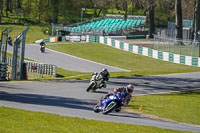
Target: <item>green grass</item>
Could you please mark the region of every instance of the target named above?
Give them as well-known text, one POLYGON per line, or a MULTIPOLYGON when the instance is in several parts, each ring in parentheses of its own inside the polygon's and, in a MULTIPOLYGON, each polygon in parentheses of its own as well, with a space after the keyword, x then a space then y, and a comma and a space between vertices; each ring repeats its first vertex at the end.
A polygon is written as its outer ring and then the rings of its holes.
MULTIPOLYGON (((49 35, 45 34, 44 35, 44 30, 47 29, 48 29, 48 27, 36 26, 30 26, 30 28, 28 32, 27 31, 26 40, 27 45, 28 43, 32 43, 37 40, 45 38, 49 38, 49 35)), ((13 44, 14 42, 14 40, 18 34, 24 31, 27 26, 15 25, 0 25, 0 32, 1 32, 6 28, 13 30, 10 32, 10 36, 12 37, 13 44)))
POLYGON ((135 54, 116 49, 105 45, 93 43, 70 43, 72 44, 58 45, 48 45, 47 47, 58 51, 72 55, 86 59, 109 65, 129 70, 131 70, 131 72, 115 72, 111 73, 111 77, 127 76, 142 75, 154 75, 163 74, 178 73, 193 72, 200 71, 200 68, 196 67, 189 66, 167 62, 135 54))
POLYGON ((66 117, 53 114, 42 113, 38 112, 25 111, 20 109, 16 109, 4 107, 0 107, 0 132, 5 133, 17 132, 24 133, 29 133, 33 132, 40 133, 40 132, 45 133, 57 132, 58 133, 98 133, 107 132, 114 133, 118 132, 118 133, 122 132, 131 133, 163 133, 186 133, 188 132, 180 131, 170 130, 153 127, 145 126, 140 126, 125 124, 119 124, 110 122, 106 122, 91 120, 82 119, 80 118, 66 117))
POLYGON ((158 95, 138 96, 134 97, 131 102, 130 101, 129 107, 135 111, 139 111, 140 105, 142 105, 142 113, 153 115, 157 116, 161 118, 165 118, 173 120, 180 122, 195 124, 196 124, 200 125, 200 90, 196 90, 194 91, 178 93, 174 93, 158 95))
MULTIPOLYGON (((28 72, 28 80, 46 80, 61 79, 85 79, 90 77, 91 75, 91 73, 86 73, 71 71, 63 69, 58 67, 57 70, 57 76, 55 77, 47 75, 43 74, 45 75, 41 75, 37 73, 28 72)), ((26 61, 31 61, 36 62, 38 61, 31 60, 33 59, 25 58, 26 61)), ((12 58, 12 54, 8 53, 7 52, 7 56, 11 58, 12 58)), ((7 67, 9 68, 8 71, 10 74, 11 72, 11 67, 7 67)))
POLYGON ((60 78, 69 79, 82 79, 89 78, 90 77, 91 79, 91 74, 93 73, 85 73, 73 71, 66 70, 61 68, 58 68, 57 71, 57 75, 58 79, 60 76, 60 78))

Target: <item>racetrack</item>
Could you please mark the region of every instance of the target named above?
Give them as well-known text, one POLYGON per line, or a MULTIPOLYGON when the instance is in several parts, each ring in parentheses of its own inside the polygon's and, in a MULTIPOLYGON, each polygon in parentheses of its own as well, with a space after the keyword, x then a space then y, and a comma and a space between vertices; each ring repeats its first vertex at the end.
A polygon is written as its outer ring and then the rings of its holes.
MULTIPOLYGON (((41 62, 41 63, 52 64, 64 69, 73 71, 86 72, 98 72, 102 70, 102 68, 106 68, 111 72, 130 71, 128 70, 127 70, 99 63, 76 57, 71 55, 66 54, 49 49, 45 48, 45 53, 41 53, 39 44, 27 44, 25 48, 25 57, 33 60, 41 62)), ((9 53, 13 53, 13 47, 8 46, 8 51, 9 53)))
MULTIPOLYGON (((126 123, 131 124, 153 126, 161 128, 180 130, 191 131, 196 132, 200 132, 200 126, 185 124, 176 123, 167 121, 149 118, 146 116, 132 113, 128 113, 123 111, 120 113, 113 113, 106 115, 93 113, 93 109, 94 105, 95 105, 100 97, 113 90, 113 88, 126 85, 130 83, 134 84, 136 89, 135 90, 134 95, 143 95, 163 93, 173 92, 180 91, 186 91, 196 89, 200 89, 200 72, 195 73, 185 74, 174 74, 168 75, 148 76, 129 77, 121 78, 112 78, 108 83, 108 88, 100 90, 96 93, 87 93, 86 90, 89 84, 89 80, 60 81, 31 82, 1 82, 0 87, 0 106, 4 106, 18 108, 27 110, 43 112, 57 114, 65 116, 79 117, 88 119, 92 119, 106 121, 110 121, 120 123, 126 123)), ((45 63, 57 65, 57 66, 68 70, 85 72, 89 72, 100 71, 103 67, 108 68, 109 71, 128 71, 126 70, 82 59, 69 55, 58 52, 52 50, 46 49, 46 53, 40 53, 39 46, 37 45, 26 45, 25 57, 45 63)), ((12 48, 10 47, 8 49, 12 54, 12 48)))
POLYGON ((163 93, 175 91, 180 91, 196 89, 200 89, 200 73, 196 72, 198 73, 182 74, 164 75, 156 76, 121 78, 112 78, 108 83, 108 88, 100 90, 96 93, 87 93, 86 89, 89 84, 89 80, 58 81, 32 82, 2 82, 0 85, 0 106, 4 106, 18 108, 27 110, 58 114, 65 116, 79 117, 88 119, 92 119, 106 121, 110 121, 120 123, 126 123, 131 124, 153 126, 161 128, 190 131, 196 132, 200 132, 200 126, 185 124, 176 123, 167 121, 149 118, 147 116, 131 113, 124 112, 118 113, 112 113, 107 115, 99 114, 94 113, 92 109, 97 102, 100 97, 113 90, 113 88, 126 85, 130 83, 134 83, 135 87, 134 95, 145 95, 155 93, 163 93), (187 77, 185 79, 183 75, 187 77))

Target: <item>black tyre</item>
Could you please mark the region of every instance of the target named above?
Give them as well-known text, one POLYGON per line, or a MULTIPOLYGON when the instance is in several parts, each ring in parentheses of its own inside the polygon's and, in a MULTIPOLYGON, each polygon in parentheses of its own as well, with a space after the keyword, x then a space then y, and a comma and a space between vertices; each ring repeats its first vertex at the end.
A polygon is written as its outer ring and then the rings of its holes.
POLYGON ((101 112, 100 111, 100 108, 99 110, 98 106, 97 104, 94 108, 94 112, 97 113, 101 112))
POLYGON ((103 111, 102 113, 105 114, 107 114, 111 112, 117 107, 117 103, 115 102, 110 102, 103 111))
POLYGON ((89 92, 92 88, 94 84, 95 83, 91 83, 88 87, 86 91, 89 92))

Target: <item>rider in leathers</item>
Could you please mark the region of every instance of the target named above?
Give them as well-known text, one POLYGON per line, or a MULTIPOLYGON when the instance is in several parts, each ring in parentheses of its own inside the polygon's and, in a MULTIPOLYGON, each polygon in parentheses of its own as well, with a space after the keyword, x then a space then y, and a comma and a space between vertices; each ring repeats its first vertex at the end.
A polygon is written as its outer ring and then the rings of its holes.
POLYGON ((102 76, 103 79, 101 83, 102 83, 101 87, 106 88, 106 81, 110 80, 109 79, 109 75, 110 77, 108 70, 104 68, 103 68, 101 72, 97 73, 102 76))
MULTIPOLYGON (((133 93, 134 89, 134 85, 129 84, 129 85, 125 87, 116 88, 113 90, 115 91, 108 94, 100 100, 100 102, 104 99, 105 99, 110 96, 119 92, 121 93, 121 96, 125 98, 122 102, 123 106, 127 106, 129 103, 132 97, 131 93, 133 93)), ((120 107, 115 110, 117 112, 119 112, 121 109, 121 107, 120 107)))

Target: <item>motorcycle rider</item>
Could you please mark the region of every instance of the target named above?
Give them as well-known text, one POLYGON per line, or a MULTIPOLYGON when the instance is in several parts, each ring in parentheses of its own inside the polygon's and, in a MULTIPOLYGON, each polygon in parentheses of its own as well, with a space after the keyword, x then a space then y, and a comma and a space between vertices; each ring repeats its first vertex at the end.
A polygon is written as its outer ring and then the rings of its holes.
POLYGON ((110 76, 110 75, 107 69, 103 68, 101 72, 97 73, 102 76, 103 79, 101 83, 103 84, 99 87, 103 88, 101 87, 106 88, 106 81, 108 81, 110 76))
POLYGON ((40 44, 40 49, 42 53, 42 48, 44 47, 45 49, 45 45, 44 41, 41 41, 40 44))
POLYGON ((12 38, 9 36, 8 35, 7 41, 9 46, 12 46, 12 38))
MULTIPOLYGON (((116 88, 113 90, 115 91, 108 94, 102 98, 101 98, 99 102, 100 104, 102 100, 105 99, 110 96, 117 93, 121 93, 121 94, 125 99, 124 98, 122 102, 123 106, 127 106, 129 103, 132 97, 131 93, 132 94, 134 90, 134 85, 130 84, 125 87, 116 88)), ((115 110, 117 112, 119 112, 121 109, 121 107, 120 107, 115 110)))

